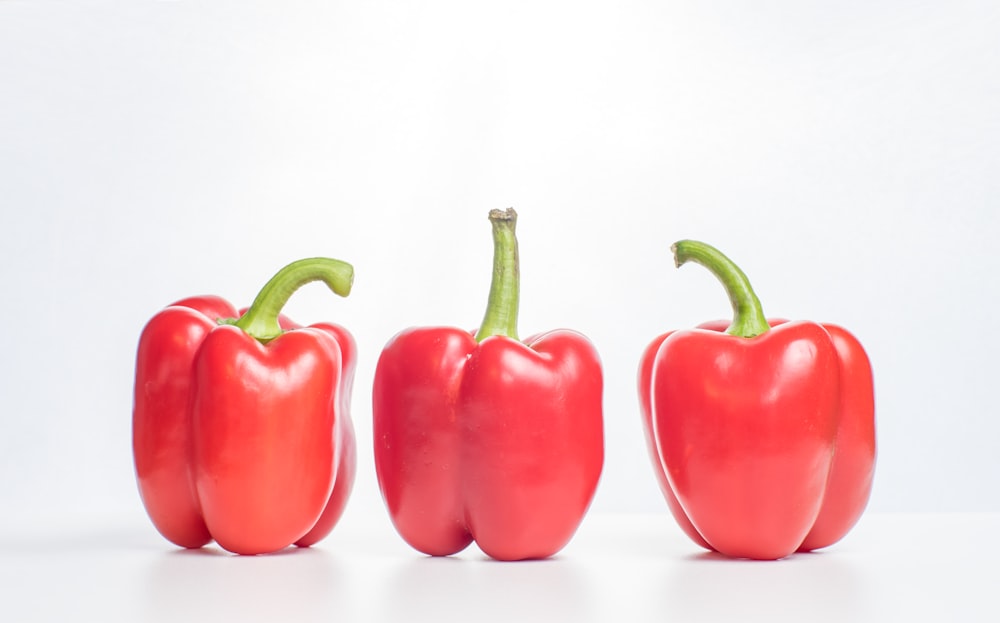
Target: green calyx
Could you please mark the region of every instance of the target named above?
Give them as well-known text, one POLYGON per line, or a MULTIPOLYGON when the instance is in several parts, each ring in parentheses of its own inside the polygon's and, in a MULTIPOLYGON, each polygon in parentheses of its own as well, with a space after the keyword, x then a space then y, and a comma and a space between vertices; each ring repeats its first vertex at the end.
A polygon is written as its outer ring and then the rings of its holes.
POLYGON ((475 338, 478 343, 491 336, 500 335, 517 340, 517 322, 519 302, 519 265, 518 248, 515 232, 517 215, 513 207, 505 210, 492 209, 489 214, 494 244, 493 273, 486 312, 475 338))
POLYGON ((353 284, 354 272, 352 265, 342 261, 328 258, 309 258, 296 261, 284 267, 265 284, 247 311, 238 319, 231 323, 259 341, 265 343, 279 336, 282 332, 278 319, 280 312, 294 292, 304 285, 316 281, 322 281, 337 295, 347 297, 353 284))
POLYGON ((740 268, 719 250, 705 243, 692 240, 681 240, 671 246, 677 268, 690 261, 704 266, 721 282, 725 289, 733 310, 733 320, 725 333, 746 338, 751 338, 767 332, 770 328, 759 300, 753 290, 747 277, 740 268))

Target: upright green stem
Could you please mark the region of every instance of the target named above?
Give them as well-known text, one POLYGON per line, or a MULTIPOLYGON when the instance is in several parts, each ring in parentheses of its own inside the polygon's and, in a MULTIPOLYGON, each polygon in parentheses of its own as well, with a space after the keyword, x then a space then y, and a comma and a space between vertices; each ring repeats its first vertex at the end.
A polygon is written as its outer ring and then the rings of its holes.
POLYGON ((675 243, 671 248, 678 268, 687 262, 692 261, 705 267, 717 277, 725 289, 733 309, 733 320, 726 332, 731 335, 750 338, 764 333, 770 329, 759 300, 753 290, 747 277, 739 267, 717 249, 705 243, 691 240, 683 240, 675 243))
POLYGON ((278 319, 280 312, 293 293, 305 284, 315 281, 323 281, 334 293, 345 297, 350 293, 353 282, 354 271, 351 265, 343 261, 327 258, 311 258, 296 261, 284 267, 265 284, 245 314, 236 320, 233 324, 261 342, 266 342, 279 336, 282 332, 278 319))
POLYGON ((519 265, 518 248, 515 232, 517 215, 512 207, 504 211, 495 209, 489 213, 494 244, 493 272, 487 307, 484 317, 475 339, 480 342, 490 336, 501 335, 517 340, 517 323, 519 300, 519 265))

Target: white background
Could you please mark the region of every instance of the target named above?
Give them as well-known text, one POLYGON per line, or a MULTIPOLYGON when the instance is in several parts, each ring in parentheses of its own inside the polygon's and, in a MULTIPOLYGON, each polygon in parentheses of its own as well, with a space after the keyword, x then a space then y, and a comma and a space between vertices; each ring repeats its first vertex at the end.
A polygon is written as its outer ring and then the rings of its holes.
POLYGON ((661 512, 665 509, 643 447, 634 376, 642 348, 657 334, 730 313, 720 286, 700 267, 673 268, 668 245, 682 237, 700 238, 722 248, 748 272, 769 315, 837 322, 851 329, 867 347, 875 368, 880 452, 871 512, 1000 511, 997 390, 1000 157, 1000 10, 993 1, 527 2, 30 2, 0 1, 0 327, 0 510, 9 516, 72 513, 94 508, 141 516, 129 451, 134 349, 144 322, 163 305, 190 294, 217 293, 245 305, 280 266, 301 256, 326 255, 353 262, 357 273, 353 295, 342 301, 315 284, 296 294, 286 311, 300 322, 335 320, 351 328, 361 348, 353 410, 361 450, 358 482, 347 512, 354 518, 384 517, 371 455, 371 378, 380 349, 395 332, 412 325, 477 326, 485 304, 492 252, 487 211, 512 206, 518 209, 522 267, 521 335, 567 326, 589 335, 605 365, 606 465, 593 512, 661 512))

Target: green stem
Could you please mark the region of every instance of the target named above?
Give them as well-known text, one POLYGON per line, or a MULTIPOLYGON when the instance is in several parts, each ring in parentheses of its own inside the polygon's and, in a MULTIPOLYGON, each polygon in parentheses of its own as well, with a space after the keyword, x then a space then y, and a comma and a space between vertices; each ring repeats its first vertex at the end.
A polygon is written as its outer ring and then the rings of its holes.
POLYGON ((489 213, 494 244, 493 272, 487 307, 482 323, 476 335, 476 339, 479 343, 490 336, 501 335, 517 340, 517 323, 519 300, 519 265, 518 248, 515 232, 517 215, 512 207, 504 211, 495 209, 489 213))
POLYGON ((315 281, 323 281, 334 293, 345 297, 350 293, 353 282, 354 271, 351 265, 343 261, 326 258, 310 258, 296 261, 284 267, 265 284, 245 314, 236 320, 233 324, 261 342, 266 342, 279 336, 282 332, 278 319, 280 312, 293 293, 305 284, 315 281))
POLYGON ((736 336, 750 338, 767 332, 770 328, 759 300, 753 290, 747 277, 739 267, 717 249, 705 243, 691 240, 677 241, 671 248, 677 268, 689 261, 702 265, 715 275, 725 288, 733 310, 733 320, 726 333, 736 336))

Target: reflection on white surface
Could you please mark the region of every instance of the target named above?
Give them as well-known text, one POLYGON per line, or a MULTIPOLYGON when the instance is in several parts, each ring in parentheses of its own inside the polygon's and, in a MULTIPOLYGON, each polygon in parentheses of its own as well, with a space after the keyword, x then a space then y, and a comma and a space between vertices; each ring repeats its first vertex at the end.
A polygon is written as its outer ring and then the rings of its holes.
POLYGON ((192 551, 174 550, 150 557, 143 567, 134 620, 153 621, 175 621, 189 619, 192 614, 206 619, 218 614, 217 620, 225 620, 237 612, 242 620, 279 621, 296 621, 315 612, 334 612, 350 608, 345 572, 334 555, 321 549, 290 549, 265 557, 238 557, 212 548, 192 551))
POLYGON ((395 567, 389 575, 385 593, 388 597, 378 608, 380 621, 407 621, 416 616, 433 617, 435 612, 443 620, 490 620, 503 621, 548 620, 596 621, 598 586, 589 584, 593 578, 579 561, 560 559, 524 562, 512 564, 487 560, 414 558, 395 567))
POLYGON ((575 540, 555 559, 513 563, 491 561, 474 547, 453 558, 429 558, 405 546, 384 519, 350 518, 319 546, 308 550, 289 549, 271 556, 239 557, 214 548, 186 552, 172 547, 138 516, 87 525, 76 521, 46 526, 5 525, 0 533, 0 618, 13 621, 101 620, 106 621, 433 621, 437 623, 477 621, 875 621, 927 619, 963 621, 999 621, 1000 609, 990 597, 997 570, 993 552, 1000 551, 1000 514, 965 515, 877 515, 865 517, 853 533, 829 550, 773 562, 739 561, 700 551, 675 527, 668 515, 594 515, 587 518, 575 540))
POLYGON ((863 571, 855 562, 838 556, 820 553, 794 556, 777 564, 767 561, 733 561, 717 554, 706 553, 688 557, 680 564, 674 566, 664 578, 663 606, 682 615, 682 620, 736 620, 750 613, 765 614, 772 610, 776 616, 791 615, 793 611, 812 603, 810 611, 821 610, 821 615, 811 614, 806 620, 816 616, 832 621, 855 621, 864 613, 863 605, 867 600, 863 571))

